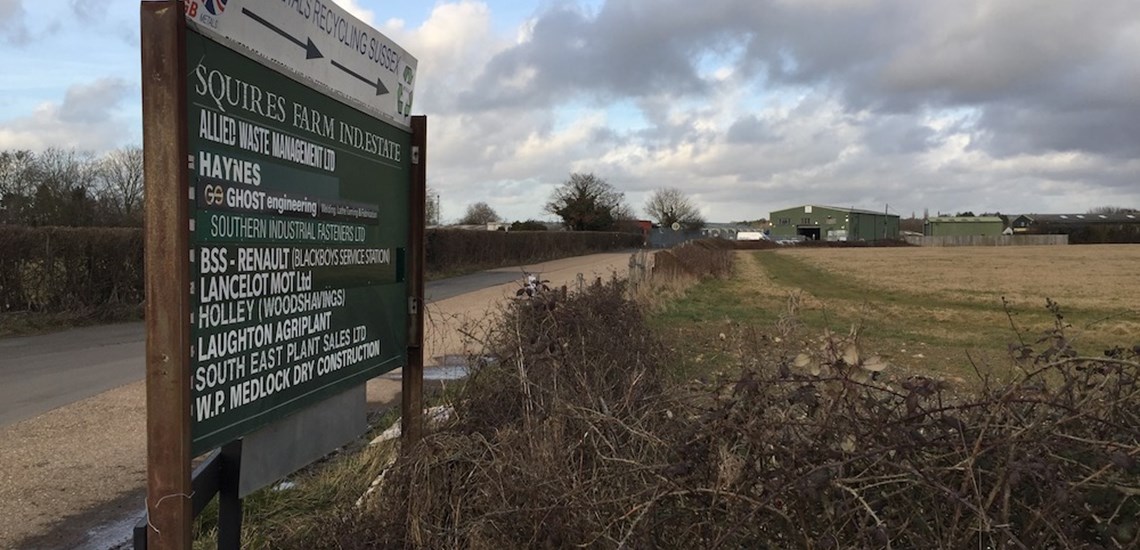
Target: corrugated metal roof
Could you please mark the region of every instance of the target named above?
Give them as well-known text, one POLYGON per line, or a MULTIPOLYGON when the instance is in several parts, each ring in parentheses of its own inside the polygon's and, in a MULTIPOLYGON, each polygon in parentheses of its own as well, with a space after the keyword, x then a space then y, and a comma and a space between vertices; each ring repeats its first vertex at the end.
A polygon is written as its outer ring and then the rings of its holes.
POLYGON ((1127 213, 1091 214, 1084 213, 1082 214, 1023 214, 1035 224, 1075 224, 1098 223, 1140 223, 1140 212, 1127 213))
MULTIPOLYGON (((884 211, 876 211, 872 210, 851 208, 839 207, 824 205, 813 205, 821 208, 825 208, 847 212, 856 213, 878 215, 885 215, 884 211)), ((892 216, 898 216, 893 214, 885 214, 892 216)))
MULTIPOLYGON (((812 204, 810 205, 803 205, 775 210, 772 212, 781 212, 786 210, 801 209, 806 206, 811 206, 814 208, 821 208, 839 211, 842 212, 878 215, 884 215, 884 211, 877 211, 847 207, 840 207, 825 205, 812 204)), ((886 214, 890 216, 899 217, 895 214, 886 214)))
POLYGON ((928 222, 943 223, 977 223, 981 222, 990 223, 1003 223, 1002 218, 995 216, 956 217, 954 216, 943 216, 941 217, 932 217, 927 219, 928 222))

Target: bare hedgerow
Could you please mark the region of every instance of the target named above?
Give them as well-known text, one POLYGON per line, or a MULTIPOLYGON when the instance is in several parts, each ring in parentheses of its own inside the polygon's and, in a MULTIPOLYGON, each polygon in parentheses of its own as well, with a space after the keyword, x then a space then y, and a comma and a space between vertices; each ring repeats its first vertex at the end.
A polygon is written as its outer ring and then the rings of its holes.
POLYGON ((531 300, 511 302, 496 330, 487 337, 488 360, 476 365, 456 403, 455 421, 444 430, 430 435, 397 463, 373 508, 377 514, 361 521, 359 536, 361 546, 436 548, 448 547, 483 548, 562 547, 575 544, 617 545, 629 506, 641 498, 652 498, 654 489, 665 480, 660 471, 672 462, 672 445, 663 435, 675 432, 683 420, 668 409, 681 407, 667 395, 661 368, 663 349, 644 324, 640 311, 626 298, 623 281, 593 284, 574 294, 544 293, 531 300))
POLYGON ((731 273, 734 259, 732 252, 735 244, 731 241, 713 238, 690 241, 667 250, 660 251, 655 254, 654 277, 672 277, 683 275, 702 279, 710 277, 717 278, 725 277, 731 273))
POLYGON ((892 374, 891 367, 864 349, 855 332, 802 339, 791 300, 778 337, 742 331, 756 346, 741 356, 742 376, 721 384, 671 387, 657 370, 661 351, 616 283, 591 287, 580 295, 515 304, 492 343, 499 360, 481 366, 457 404, 457 419, 399 459, 378 497, 339 534, 338 546, 417 548, 627 547, 643 548, 1136 548, 1140 498, 1140 347, 1111 349, 1102 356, 1083 356, 1073 349, 1059 308, 1051 304, 1058 324, 1037 341, 1017 343, 1011 350, 1024 375, 1014 383, 997 386, 984 379, 978 392, 955 391, 937 379, 892 374))
POLYGON ((836 548, 1136 548, 1140 514, 1140 390, 1140 347, 1110 349, 1104 356, 1084 357, 1071 348, 1059 308, 1049 302, 1058 324, 1035 343, 1013 347, 1024 376, 1014 384, 983 388, 977 395, 957 395, 938 380, 919 376, 878 379, 886 367, 882 359, 861 353, 856 332, 846 335, 825 334, 808 352, 785 358, 775 368, 750 371, 723 391, 686 444, 678 484, 715 488, 720 499, 690 500, 678 506, 696 509, 712 506, 721 521, 705 533, 720 545, 836 548))
POLYGON ((634 303, 624 298, 627 283, 615 279, 603 284, 600 280, 580 292, 570 293, 549 292, 509 304, 496 327, 485 338, 486 352, 478 357, 456 406, 457 414, 469 429, 488 432, 501 426, 519 423, 529 425, 563 413, 567 406, 600 410, 610 414, 635 414, 659 397, 663 385, 659 368, 664 350, 645 325, 641 313, 634 303))

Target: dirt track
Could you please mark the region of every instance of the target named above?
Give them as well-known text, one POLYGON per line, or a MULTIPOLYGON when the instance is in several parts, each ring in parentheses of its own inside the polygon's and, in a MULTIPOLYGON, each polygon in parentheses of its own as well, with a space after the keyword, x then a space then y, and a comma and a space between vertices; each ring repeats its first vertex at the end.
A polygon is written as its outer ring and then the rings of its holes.
MULTIPOLYGON (((143 506, 145 481, 145 389, 141 380, 0 429, 0 548, 106 548, 124 540, 143 506)), ((476 326, 504 299, 513 295, 520 285, 513 282, 435 302, 428 306, 425 339, 425 359, 428 364, 444 356, 464 353, 464 340, 459 329, 476 326)), ((555 286, 576 284, 579 272, 588 281, 617 272, 621 277, 628 271, 628 253, 611 253, 552 261, 523 268, 504 268, 502 272, 538 271, 555 286)), ((391 377, 381 377, 368 382, 368 401, 371 408, 383 408, 399 402, 400 381, 391 377)))

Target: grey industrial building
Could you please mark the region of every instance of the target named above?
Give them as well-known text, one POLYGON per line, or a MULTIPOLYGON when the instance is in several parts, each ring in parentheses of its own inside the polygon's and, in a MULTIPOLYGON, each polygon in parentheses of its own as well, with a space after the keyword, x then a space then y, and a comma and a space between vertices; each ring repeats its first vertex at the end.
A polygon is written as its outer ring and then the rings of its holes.
POLYGON ((998 216, 974 216, 964 217, 958 216, 952 217, 945 216, 928 218, 924 223, 924 236, 997 236, 1002 234, 1005 227, 1002 218, 998 216))
POLYGON ((1023 214, 1012 219, 1010 223, 1011 231, 1015 234, 1064 234, 1069 236, 1069 242, 1074 244, 1083 243, 1140 243, 1140 211, 1123 211, 1110 213, 1038 214, 1023 214))
POLYGON ((805 205, 770 212, 771 234, 772 239, 791 238, 799 238, 811 240, 846 241, 872 241, 899 238, 899 216, 882 212, 850 208, 814 205, 805 205))

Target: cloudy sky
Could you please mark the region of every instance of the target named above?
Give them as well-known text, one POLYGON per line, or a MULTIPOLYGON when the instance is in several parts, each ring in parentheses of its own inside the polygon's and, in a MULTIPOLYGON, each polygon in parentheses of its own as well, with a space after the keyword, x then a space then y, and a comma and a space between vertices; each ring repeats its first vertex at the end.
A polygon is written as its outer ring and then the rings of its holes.
MULTIPOLYGON (((611 182, 639 211, 654 188, 677 187, 688 193, 712 222, 766 217, 771 210, 807 203, 890 210, 901 215, 957 211, 1080 212, 1101 205, 1140 206, 1140 1, 1127 0, 656 0, 392 2, 388 0, 352 0, 340 4, 388 35, 420 60, 414 111, 429 116, 429 185, 441 195, 445 221, 459 218, 468 204, 484 200, 509 220, 540 217, 551 190, 573 172, 591 172, 611 182)), ((137 1, 0 0, 0 149, 67 147, 97 151, 141 141, 137 1)))

